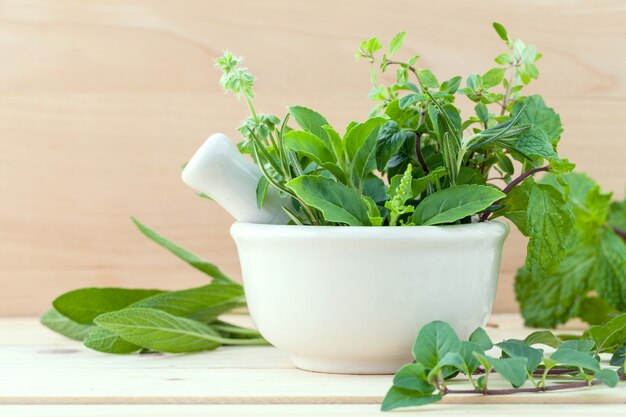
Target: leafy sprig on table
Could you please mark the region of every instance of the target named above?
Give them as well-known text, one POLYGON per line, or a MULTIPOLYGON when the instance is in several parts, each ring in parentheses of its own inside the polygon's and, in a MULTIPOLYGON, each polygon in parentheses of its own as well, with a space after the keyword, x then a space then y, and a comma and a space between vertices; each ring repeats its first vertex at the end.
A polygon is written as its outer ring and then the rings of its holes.
POLYGON ((384 399, 380 409, 387 411, 398 408, 420 406, 440 401, 445 395, 466 394, 503 395, 580 388, 600 384, 615 387, 620 379, 624 380, 624 350, 626 346, 626 314, 615 318, 604 326, 594 326, 579 337, 570 336, 566 341, 549 331, 540 331, 529 334, 524 340, 510 339, 494 344, 482 328, 478 328, 470 335, 469 340, 461 340, 449 324, 441 321, 434 321, 422 327, 417 335, 413 349, 414 361, 402 367, 394 376, 393 384, 384 399), (610 365, 616 368, 602 367, 599 353, 611 352, 610 365), (471 385, 470 389, 455 387, 460 375, 471 385), (535 345, 543 345, 556 349, 552 354, 548 355, 535 345), (502 383, 494 378, 495 373, 510 384, 512 388, 502 388, 502 383), (500 354, 491 353, 494 348, 500 354), (554 379, 559 383, 549 383, 554 379))
POLYGON ((132 219, 143 234, 195 268, 212 278, 212 282, 204 286, 176 291, 166 291, 151 289, 102 288, 86 288, 74 290, 57 297, 53 303, 53 308, 42 316, 41 322, 52 330, 72 339, 81 340, 87 347, 100 352, 120 354, 149 351, 179 353, 214 349, 222 345, 263 345, 267 343, 257 331, 221 321, 218 316, 246 306, 245 296, 241 285, 233 281, 216 266, 179 247, 137 221, 132 219))

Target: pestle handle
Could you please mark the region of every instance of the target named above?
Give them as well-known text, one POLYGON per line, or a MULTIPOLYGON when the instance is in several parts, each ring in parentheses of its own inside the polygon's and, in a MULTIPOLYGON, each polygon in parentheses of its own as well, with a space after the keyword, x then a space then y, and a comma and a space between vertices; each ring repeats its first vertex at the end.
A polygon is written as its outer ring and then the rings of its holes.
POLYGON ((230 139, 222 133, 217 133, 210 136, 192 157, 182 172, 182 179, 188 186, 209 196, 233 216, 237 221, 254 223, 275 224, 288 224, 289 218, 282 208, 287 203, 287 199, 281 196, 279 192, 271 187, 267 191, 263 207, 259 210, 256 200, 256 190, 258 182, 262 175, 260 168, 243 157, 230 139))

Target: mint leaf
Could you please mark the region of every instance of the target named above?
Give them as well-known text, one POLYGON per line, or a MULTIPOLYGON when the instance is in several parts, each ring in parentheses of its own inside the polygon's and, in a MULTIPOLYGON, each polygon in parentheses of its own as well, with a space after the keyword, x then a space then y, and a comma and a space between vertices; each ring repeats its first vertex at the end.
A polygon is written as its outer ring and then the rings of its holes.
POLYGON ((541 157, 547 159, 558 159, 558 156, 554 149, 554 147, 546 133, 542 130, 536 128, 532 128, 521 134, 517 140, 509 142, 507 142, 507 146, 514 150, 531 159, 537 159, 535 157, 541 157))
POLYGON ((590 354, 567 348, 560 347, 552 354, 550 358, 562 365, 578 367, 596 372, 600 371, 599 361, 590 354))
POLYGON ((602 297, 614 308, 621 311, 626 311, 626 243, 610 229, 602 231, 595 272, 595 284, 598 294, 602 297))
POLYGON ((526 366, 528 371, 532 372, 536 369, 542 361, 543 357, 543 351, 529 346, 520 341, 508 340, 496 344, 507 356, 514 358, 526 358, 526 366))
POLYGON ((611 318, 615 317, 618 313, 607 301, 600 297, 587 297, 580 302, 578 312, 579 317, 584 321, 591 325, 602 325, 607 323, 611 318))
POLYGON ((398 372, 394 375, 393 384, 396 387, 416 391, 427 394, 434 392, 435 387, 427 381, 427 377, 425 367, 420 363, 413 363, 404 366, 398 370, 398 372))
POLYGON ((204 260, 171 242, 139 222, 136 218, 132 217, 132 220, 139 230, 147 237, 193 267, 214 278, 216 281, 221 282, 232 283, 232 280, 226 275, 215 265, 204 260))
POLYGON ((430 370, 435 367, 440 360, 449 352, 458 352, 461 343, 456 333, 449 324, 441 321, 433 321, 423 326, 420 330, 416 338, 413 348, 413 355, 417 363, 421 363, 425 368, 430 370))
POLYGON ((535 183, 530 189, 528 205, 528 232, 530 237, 527 248, 526 268, 532 277, 539 282, 543 281, 556 271, 566 254, 566 246, 573 227, 573 221, 572 214, 558 190, 550 185, 535 183))
POLYGON ((506 195, 494 187, 477 185, 459 185, 438 191, 423 199, 421 203, 417 206, 413 215, 413 220, 416 225, 430 225, 450 223, 480 212, 487 208, 506 195))
POLYGON ((563 129, 560 117, 552 108, 547 107, 542 97, 538 95, 531 95, 520 101, 515 104, 511 112, 511 117, 514 118, 521 112, 522 113, 519 119, 519 124, 529 124, 545 133, 549 142, 555 146, 563 131, 563 129))
POLYGON ((162 311, 148 308, 131 308, 101 315, 94 320, 97 325, 106 329, 128 341, 141 347, 161 352, 178 353, 215 349, 223 343, 220 334, 206 324, 185 318, 175 316, 162 311))
POLYGON ((164 292, 159 290, 132 289, 116 288, 83 288, 68 292, 58 297, 53 301, 53 305, 58 312, 75 322, 82 324, 91 324, 96 317, 102 314, 122 309, 138 301, 164 292))
POLYGON ((469 342, 471 342, 481 347, 485 351, 489 350, 493 347, 493 343, 490 338, 486 332, 483 328, 480 327, 475 329, 472 333, 469 338, 469 342))
POLYGON ((295 178, 285 184, 291 190, 303 201, 308 205, 317 209, 322 212, 326 221, 348 224, 354 226, 369 225, 368 211, 367 207, 360 197, 358 193, 342 184, 336 182, 328 178, 312 175, 306 175, 295 178))
POLYGON ((619 382, 619 378, 618 374, 614 370, 608 369, 603 369, 595 373, 594 372, 594 377, 606 385, 612 388, 616 386, 619 382))
POLYGON ((500 359, 484 356, 492 368, 510 383, 513 387, 517 388, 524 384, 528 378, 527 369, 527 359, 522 357, 500 359))
POLYGON ((140 346, 131 343, 118 336, 118 335, 104 328, 100 327, 94 326, 93 330, 84 338, 83 342, 85 346, 93 350, 104 353, 119 354, 127 354, 136 352, 142 349, 140 346))
POLYGON ((381 411, 389 411, 393 409, 405 407, 420 406, 440 401, 442 398, 442 394, 424 394, 420 392, 396 387, 392 387, 387 393, 381 405, 381 411))
POLYGON ((538 331, 529 334, 523 341, 526 345, 531 346, 537 344, 541 344, 555 348, 557 348, 560 346, 561 342, 555 334, 550 331, 546 330, 538 331))
POLYGON ((52 308, 42 315, 40 319, 41 324, 58 333, 73 340, 83 340, 84 338, 94 327, 93 325, 83 324, 77 323, 71 320, 57 311, 56 309, 52 308))

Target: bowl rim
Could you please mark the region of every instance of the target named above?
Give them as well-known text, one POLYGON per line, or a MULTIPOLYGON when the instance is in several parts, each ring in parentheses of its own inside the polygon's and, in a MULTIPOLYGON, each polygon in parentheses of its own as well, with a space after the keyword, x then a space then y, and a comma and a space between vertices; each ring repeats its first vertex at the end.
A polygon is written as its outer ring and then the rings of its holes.
POLYGON ((245 222, 235 222, 230 229, 231 236, 236 240, 240 238, 264 239, 281 238, 312 238, 355 239, 373 238, 378 239, 414 239, 421 238, 425 239, 442 238, 448 240, 455 240, 469 238, 504 238, 511 232, 508 224, 501 221, 494 220, 485 222, 453 225, 416 226, 401 227, 379 226, 323 226, 268 224, 264 224, 245 222))

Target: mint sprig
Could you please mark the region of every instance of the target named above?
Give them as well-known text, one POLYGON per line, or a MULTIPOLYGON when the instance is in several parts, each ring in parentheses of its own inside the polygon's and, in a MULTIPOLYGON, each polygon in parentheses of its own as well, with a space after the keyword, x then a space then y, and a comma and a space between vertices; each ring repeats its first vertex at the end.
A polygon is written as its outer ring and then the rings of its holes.
POLYGON ((422 327, 417 335, 413 349, 414 361, 402 367, 394 376, 393 385, 386 394, 381 406, 382 412, 399 408, 420 406, 440 401, 446 396, 459 394, 510 395, 520 393, 539 393, 558 390, 582 388, 600 384, 615 387, 620 380, 624 380, 624 342, 626 338, 626 314, 616 318, 606 326, 593 327, 587 332, 574 340, 564 341, 550 331, 541 331, 530 334, 524 340, 510 339, 494 344, 484 330, 478 328, 467 341, 460 339, 452 327, 446 322, 434 321, 422 327), (512 388, 493 388, 491 382, 495 372, 510 384, 512 388), (605 351, 614 353, 609 365, 620 369, 603 366, 597 353, 605 351), (457 389, 454 383, 463 378, 472 385, 472 389, 457 389), (534 346, 545 345, 557 348, 551 355, 546 355, 543 349, 534 346), (559 383, 551 383, 553 378, 559 383))

